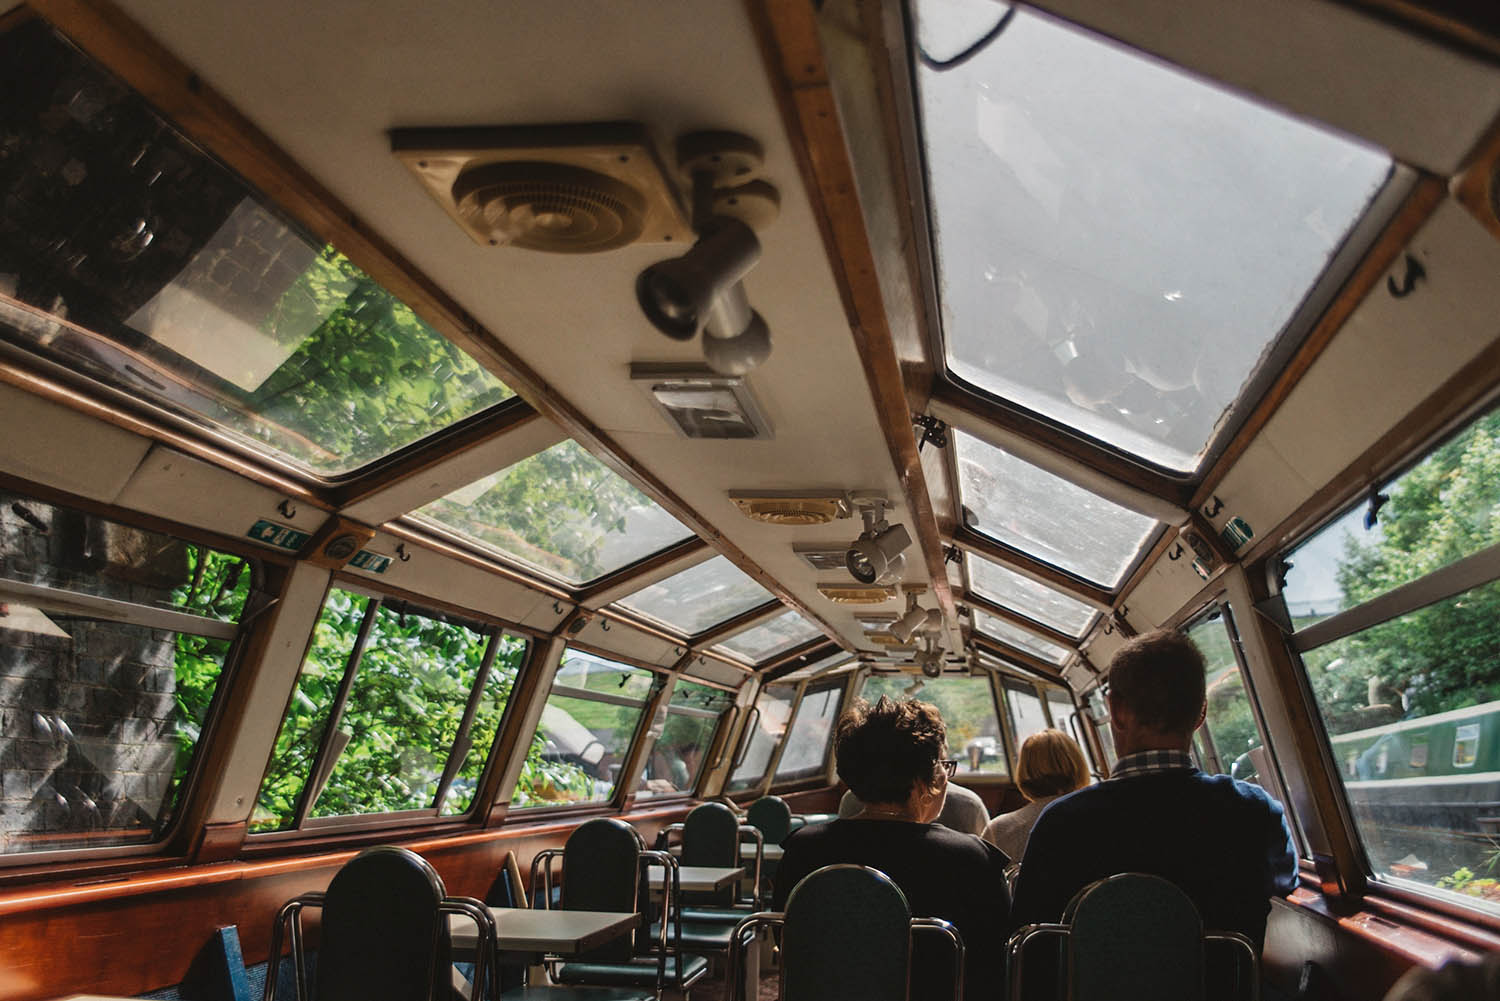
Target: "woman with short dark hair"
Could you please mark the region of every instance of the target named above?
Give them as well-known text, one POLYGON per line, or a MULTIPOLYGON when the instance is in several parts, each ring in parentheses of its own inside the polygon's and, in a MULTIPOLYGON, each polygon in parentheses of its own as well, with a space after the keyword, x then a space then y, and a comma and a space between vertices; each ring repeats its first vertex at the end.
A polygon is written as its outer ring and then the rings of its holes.
MULTIPOLYGON (((1007 860, 1003 853, 971 834, 962 834, 932 822, 941 812, 954 762, 946 758, 946 729, 935 705, 883 697, 874 706, 859 698, 838 722, 835 739, 837 773, 865 805, 857 816, 797 831, 787 838, 776 878, 774 907, 781 910, 797 882, 820 867, 846 862, 871 867, 889 876, 905 895, 913 916, 943 918, 955 924, 966 945, 967 968, 965 998, 972 1001, 999 996, 1003 989, 1003 941, 1010 903, 1004 873, 1007 860)), ((911 997, 918 1000, 952 998, 947 949, 924 936, 914 944, 911 997)))

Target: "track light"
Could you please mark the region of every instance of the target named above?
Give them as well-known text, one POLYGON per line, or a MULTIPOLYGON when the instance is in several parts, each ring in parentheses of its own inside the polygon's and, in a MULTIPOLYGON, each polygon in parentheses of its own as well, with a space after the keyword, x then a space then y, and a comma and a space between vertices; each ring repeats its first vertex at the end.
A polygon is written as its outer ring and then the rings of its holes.
POLYGON ((705 360, 716 372, 740 376, 761 364, 770 354, 770 332, 763 318, 751 308, 741 280, 760 258, 760 244, 753 229, 741 220, 716 215, 705 222, 693 247, 680 257, 649 266, 636 280, 637 299, 644 313, 657 329, 673 339, 687 341, 703 331, 705 360))
POLYGON ((863 584, 888 583, 897 578, 903 570, 905 563, 903 551, 911 545, 911 539, 904 525, 890 526, 884 515, 888 502, 882 497, 855 494, 851 500, 859 507, 864 523, 864 530, 856 541, 849 546, 846 555, 846 567, 855 579, 863 584))
POLYGON ((943 652, 935 637, 930 634, 923 637, 923 648, 915 655, 915 659, 923 674, 930 678, 939 678, 943 672, 943 652))
POLYGON ((934 631, 942 627, 941 611, 934 609, 924 609, 917 605, 917 596, 921 590, 908 589, 906 593, 907 599, 907 611, 889 627, 889 631, 902 645, 910 642, 913 636, 921 632, 934 631))
POLYGON ((919 677, 903 690, 903 694, 908 697, 912 697, 919 693, 925 686, 925 678, 919 677))

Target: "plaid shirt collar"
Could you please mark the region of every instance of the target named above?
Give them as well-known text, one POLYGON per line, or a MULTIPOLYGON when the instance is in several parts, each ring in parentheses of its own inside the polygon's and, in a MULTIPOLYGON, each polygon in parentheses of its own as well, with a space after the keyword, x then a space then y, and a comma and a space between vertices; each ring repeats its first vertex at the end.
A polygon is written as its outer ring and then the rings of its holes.
POLYGON ((1110 775, 1111 780, 1122 779, 1147 774, 1175 771, 1190 770, 1196 767, 1188 753, 1174 750, 1147 750, 1124 756, 1118 760, 1110 775))

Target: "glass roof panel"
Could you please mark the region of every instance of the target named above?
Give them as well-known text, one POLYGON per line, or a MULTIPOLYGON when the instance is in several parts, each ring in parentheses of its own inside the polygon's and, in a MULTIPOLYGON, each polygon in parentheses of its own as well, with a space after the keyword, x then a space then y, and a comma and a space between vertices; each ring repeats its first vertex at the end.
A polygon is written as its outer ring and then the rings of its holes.
POLYGON ((1082 635, 1097 612, 1094 608, 1057 590, 982 557, 969 552, 967 562, 970 584, 975 593, 1042 623, 1077 637, 1082 635))
POLYGON ((1196 469, 1226 413, 1392 169, 1387 154, 1252 101, 1153 59, 1024 9, 1016 12, 1003 32, 965 61, 938 70, 931 64, 969 51, 1006 12, 1000 4, 917 0, 917 76, 948 368, 957 378, 1153 463, 1184 473, 1196 469))
POLYGON ((795 611, 789 610, 762 624, 732 636, 714 648, 754 663, 758 663, 794 648, 821 634, 821 629, 795 611))
POLYGON ((961 501, 974 515, 973 527, 983 534, 1086 579, 1110 587, 1118 584, 1158 523, 1153 519, 1125 508, 967 434, 955 431, 953 435, 959 471, 961 501))
POLYGON ((574 585, 590 582, 693 535, 690 530, 570 439, 487 476, 421 508, 416 517, 463 536, 475 544, 574 585))
POLYGON ((650 671, 617 662, 570 647, 566 651, 562 662, 554 678, 554 685, 643 700, 649 696, 656 676, 650 671))
POLYGON ((1046 640, 989 613, 975 608, 973 612, 975 629, 1019 649, 1023 650, 1051 663, 1061 664, 1072 651, 1046 640))
POLYGON ((310 236, 257 192, 158 117, 142 99, 36 21, 0 35, 0 66, 7 68, 0 123, 7 151, 0 163, 0 201, 6 205, 0 235, 0 342, 229 436, 250 449, 282 459, 323 477, 348 473, 514 395, 508 388, 332 247, 310 236))
POLYGON ((657 620, 690 636, 772 600, 772 595, 723 556, 717 556, 649 586, 618 602, 624 607, 657 620))

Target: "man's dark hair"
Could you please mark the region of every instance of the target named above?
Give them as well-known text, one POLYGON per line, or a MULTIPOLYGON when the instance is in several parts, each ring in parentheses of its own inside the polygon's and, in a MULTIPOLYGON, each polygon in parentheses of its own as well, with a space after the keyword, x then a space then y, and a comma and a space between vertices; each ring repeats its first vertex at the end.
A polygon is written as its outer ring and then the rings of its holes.
POLYGON ((1108 674, 1110 698, 1114 703, 1127 707, 1140 725, 1157 732, 1169 734, 1189 734, 1195 727, 1205 702, 1205 662, 1202 654, 1188 637, 1176 632, 1161 630, 1136 636, 1118 650, 1111 659, 1108 674))
POLYGON ((837 774, 863 803, 903 803, 908 800, 915 783, 933 784, 935 770, 945 744, 946 730, 938 709, 932 704, 911 700, 895 701, 883 695, 873 706, 864 699, 857 699, 838 721, 835 740, 837 774))

